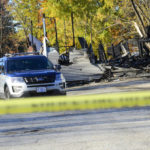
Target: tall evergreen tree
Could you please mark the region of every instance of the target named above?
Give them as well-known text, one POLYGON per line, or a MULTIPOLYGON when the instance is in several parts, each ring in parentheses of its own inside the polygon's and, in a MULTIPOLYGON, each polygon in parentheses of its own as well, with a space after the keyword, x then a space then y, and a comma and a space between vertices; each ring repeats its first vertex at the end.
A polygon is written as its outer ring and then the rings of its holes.
POLYGON ((1 57, 2 55, 11 51, 15 50, 15 45, 16 41, 15 41, 13 36, 15 32, 15 27, 13 21, 13 19, 10 13, 6 8, 8 4, 8 0, 0 0, 0 53, 1 57))

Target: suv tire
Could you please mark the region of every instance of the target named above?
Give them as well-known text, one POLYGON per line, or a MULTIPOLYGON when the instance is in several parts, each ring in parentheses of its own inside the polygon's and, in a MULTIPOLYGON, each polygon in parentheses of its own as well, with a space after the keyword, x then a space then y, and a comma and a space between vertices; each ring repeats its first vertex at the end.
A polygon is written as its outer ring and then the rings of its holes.
POLYGON ((5 99, 10 99, 11 97, 8 86, 6 86, 4 92, 5 99))

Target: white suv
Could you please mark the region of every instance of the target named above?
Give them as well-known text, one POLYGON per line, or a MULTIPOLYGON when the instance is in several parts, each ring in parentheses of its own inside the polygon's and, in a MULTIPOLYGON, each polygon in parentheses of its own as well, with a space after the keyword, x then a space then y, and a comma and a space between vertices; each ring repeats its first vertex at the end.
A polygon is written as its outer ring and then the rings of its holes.
POLYGON ((52 91, 56 92, 60 94, 66 94, 65 88, 66 86, 66 82, 64 77, 62 73, 58 71, 57 70, 53 65, 45 56, 41 55, 32 55, 29 53, 25 53, 27 54, 16 54, 10 55, 6 57, 0 58, 0 92, 1 96, 7 99, 11 98, 12 97, 21 97, 24 95, 28 94, 47 93, 52 91))

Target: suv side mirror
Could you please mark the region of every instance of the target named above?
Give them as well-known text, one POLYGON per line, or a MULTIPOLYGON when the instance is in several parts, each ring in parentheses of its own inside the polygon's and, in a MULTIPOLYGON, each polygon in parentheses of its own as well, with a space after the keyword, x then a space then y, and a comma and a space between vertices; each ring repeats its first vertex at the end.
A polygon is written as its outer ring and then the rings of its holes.
POLYGON ((61 71, 61 65, 54 65, 54 69, 59 71, 60 69, 61 71))

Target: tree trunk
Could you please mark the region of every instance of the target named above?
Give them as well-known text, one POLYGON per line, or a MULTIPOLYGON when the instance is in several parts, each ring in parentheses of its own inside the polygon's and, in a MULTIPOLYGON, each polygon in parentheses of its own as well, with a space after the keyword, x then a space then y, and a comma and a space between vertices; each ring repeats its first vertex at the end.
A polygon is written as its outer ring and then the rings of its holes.
POLYGON ((148 22, 150 23, 150 19, 145 13, 141 7, 140 4, 136 4, 139 9, 141 12, 141 14, 147 21, 148 22))
POLYGON ((0 58, 2 54, 2 48, 3 34, 3 28, 2 15, 2 4, 1 0, 0 1, 0 58))
POLYGON ((143 36, 146 37, 147 33, 146 35, 146 30, 142 19, 137 9, 133 0, 131 0, 132 5, 135 12, 142 26, 143 36))

